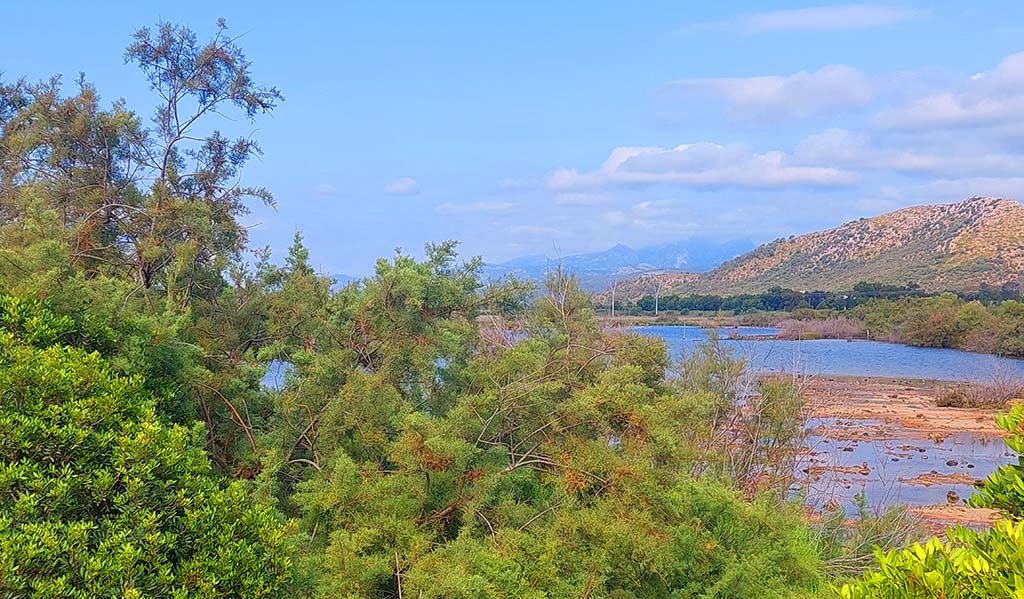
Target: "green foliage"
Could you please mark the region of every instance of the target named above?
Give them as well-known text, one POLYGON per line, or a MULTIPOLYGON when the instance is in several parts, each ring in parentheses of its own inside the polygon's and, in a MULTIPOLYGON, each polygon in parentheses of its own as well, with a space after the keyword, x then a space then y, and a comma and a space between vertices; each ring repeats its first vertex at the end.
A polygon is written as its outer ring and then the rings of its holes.
POLYGON ((910 548, 886 553, 879 552, 876 557, 878 571, 868 572, 860 582, 840 588, 836 594, 844 599, 928 599, 939 597, 954 599, 1014 598, 1024 596, 1024 523, 1001 520, 985 533, 959 528, 948 530, 946 542, 933 538, 923 544, 914 544, 910 548))
POLYGON ((257 83, 245 54, 220 19, 210 40, 203 42, 190 29, 165 23, 138 30, 124 57, 138 66, 161 102, 151 120, 119 101, 105 106, 95 88, 81 77, 69 93, 58 77, 39 83, 0 84, 0 292, 44 301, 48 308, 75 320, 69 341, 80 347, 99 351, 120 374, 142 374, 145 390, 154 394, 158 416, 168 422, 190 424, 200 417, 207 424, 207 446, 218 469, 243 477, 254 476, 257 466, 256 432, 266 424, 270 403, 258 384, 264 367, 256 354, 275 340, 267 329, 269 294, 280 274, 263 259, 251 270, 241 266, 247 231, 237 219, 248 211, 249 201, 273 202, 269 190, 244 186, 241 169, 261 150, 251 135, 230 141, 209 126, 233 113, 251 119, 272 111, 282 98, 277 89, 257 83))
POLYGON ((208 461, 195 442, 200 430, 160 424, 141 378, 118 376, 99 355, 58 343, 71 328, 72 319, 52 315, 32 303, 4 297, 0 319, 0 596, 79 597, 280 597, 291 576, 286 531, 268 506, 253 502, 239 482, 223 487, 210 477, 208 461))
POLYGON ((1017 463, 1002 466, 987 478, 977 493, 968 500, 972 506, 998 509, 1014 520, 1024 520, 1024 405, 1015 405, 1008 414, 997 416, 997 425, 1008 434, 1003 440, 1011 450, 1018 454, 1017 463))
MULTIPOLYGON (((279 405, 281 421, 263 441, 267 447, 264 479, 277 490, 282 506, 300 520, 300 581, 307 596, 386 597, 671 597, 783 597, 815 592, 821 584, 815 545, 796 508, 765 496, 750 503, 724 479, 695 479, 691 473, 700 458, 686 431, 698 423, 694 408, 709 400, 701 394, 665 383, 666 347, 659 339, 602 333, 574 279, 555 272, 511 343, 479 352, 479 313, 509 289, 480 289, 472 263, 455 266, 450 246, 438 246, 421 262, 402 256, 379 264, 375 277, 336 292, 319 305, 304 346, 286 350, 294 365, 279 405)), ((692 382, 736 375, 742 367, 733 362, 687 371, 692 382)), ((792 397, 774 386, 766 395, 792 397)))
MULTIPOLYGON (((912 283, 907 285, 895 285, 862 282, 845 291, 797 291, 776 286, 762 293, 753 294, 715 295, 694 294, 683 296, 671 294, 660 297, 657 303, 660 310, 685 312, 695 311, 719 312, 724 311, 743 314, 761 311, 774 312, 784 311, 788 312, 811 309, 844 311, 872 300, 880 298, 894 299, 927 295, 918 285, 912 283)), ((652 312, 655 307, 655 297, 645 296, 636 302, 636 307, 645 312, 652 312)))
MULTIPOLYGON (((484 286, 478 259, 459 261, 454 241, 427 246, 423 260, 401 253, 378 262, 373 276, 339 289, 315 272, 300 233, 278 267, 262 249, 245 263, 246 234, 239 220, 251 200, 273 202, 269 191, 240 184, 242 168, 261 151, 255 142, 200 129, 227 110, 249 119, 274 110, 282 94, 254 81, 249 62, 222 20, 209 42, 171 23, 138 31, 126 53, 163 101, 149 120, 119 102, 103 106, 95 89, 83 79, 69 95, 58 82, 0 84, 0 597, 444 597, 811 597, 823 589, 819 545, 785 494, 804 401, 793 380, 756 381, 718 344, 703 348, 666 379, 669 358, 663 341, 602 328, 574 278, 556 270, 539 293, 512 279, 484 286), (276 361, 288 369, 283 390, 264 389, 259 382, 267 363, 276 361), (294 529, 280 524, 274 508, 295 519, 294 529)), ((977 327, 986 315, 969 306, 956 317, 977 327)), ((794 297, 778 288, 766 299, 774 310, 794 297)))
POLYGON ((870 337, 925 347, 950 347, 1013 356, 1024 356, 1024 303, 1011 300, 988 306, 976 300, 967 301, 952 294, 944 294, 932 297, 871 301, 852 310, 849 315, 862 320, 870 337))
POLYGON ((248 211, 246 199, 273 202, 269 190, 238 185, 240 170, 261 149, 249 135, 231 141, 215 130, 204 134, 200 129, 212 117, 229 115, 232 108, 248 119, 272 111, 282 95, 274 88, 255 83, 246 56, 226 31, 227 25, 222 19, 210 41, 201 44, 192 30, 166 23, 138 30, 124 57, 137 64, 163 103, 156 107, 152 129, 121 101, 104 108, 96 88, 80 77, 75 95, 64 95, 59 76, 37 85, 21 82, 3 87, 4 112, 0 122, 0 219, 22 234, 47 226, 50 242, 31 241, 51 254, 62 244, 72 267, 91 276, 111 274, 162 294, 167 301, 185 308, 197 297, 210 298, 216 293, 221 273, 245 246, 246 232, 237 219, 248 211))

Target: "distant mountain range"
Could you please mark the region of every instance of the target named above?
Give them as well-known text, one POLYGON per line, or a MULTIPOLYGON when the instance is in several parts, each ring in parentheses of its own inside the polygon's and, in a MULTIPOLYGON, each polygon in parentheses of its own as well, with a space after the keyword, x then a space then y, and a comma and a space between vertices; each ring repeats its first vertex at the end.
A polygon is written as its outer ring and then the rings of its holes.
MULTIPOLYGON (((728 294, 761 292, 776 286, 800 290, 845 290, 862 281, 900 284, 914 282, 928 290, 974 290, 984 283, 994 285, 1021 280, 1024 275, 1024 205, 1016 201, 989 197, 973 197, 954 204, 916 206, 847 223, 833 229, 774 241, 728 261, 710 271, 686 281, 666 279, 665 284, 675 293, 707 293, 728 294)), ((650 293, 649 281, 643 285, 623 285, 616 288, 637 290, 628 299, 636 299, 650 293)), ((617 293, 617 297, 628 298, 626 293, 617 293)))
POLYGON ((565 271, 575 274, 585 288, 596 290, 611 284, 616 279, 632 278, 640 274, 656 272, 705 272, 754 248, 755 244, 749 241, 724 241, 701 238, 657 245, 636 249, 621 244, 604 251, 561 256, 539 255, 525 256, 498 264, 485 264, 483 271, 484 278, 491 280, 509 275, 532 280, 541 280, 547 272, 561 264, 565 271))

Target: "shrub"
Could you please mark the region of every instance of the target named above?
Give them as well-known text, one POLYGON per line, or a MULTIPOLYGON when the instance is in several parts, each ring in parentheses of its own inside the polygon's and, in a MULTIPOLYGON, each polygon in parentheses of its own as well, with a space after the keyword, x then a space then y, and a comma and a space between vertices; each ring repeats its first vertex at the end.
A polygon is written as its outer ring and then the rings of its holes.
POLYGON ((0 311, 0 597, 122 597, 187 598, 214 597, 279 597, 290 578, 290 559, 286 546, 286 531, 268 506, 253 502, 240 482, 224 487, 209 476, 210 464, 198 444, 203 430, 161 424, 141 378, 118 376, 98 354, 59 344, 48 345, 68 323, 35 307, 29 318, 11 307, 22 305, 6 301, 0 311))
POLYGON ((838 506, 826 512, 815 525, 818 547, 827 573, 836 578, 860 575, 872 565, 876 553, 880 548, 887 551, 903 546, 909 542, 923 538, 925 531, 919 518, 912 515, 905 505, 898 505, 884 510, 874 511, 863 493, 859 493, 854 497, 858 513, 851 519, 842 507, 838 506))
POLYGON ((941 390, 935 404, 940 407, 982 408, 1005 407, 1010 401, 1024 396, 1024 379, 1013 376, 995 377, 988 383, 961 383, 948 386, 941 390))
MULTIPOLYGON (((1024 457, 1019 457, 1016 463, 1004 465, 986 479, 979 492, 969 499, 969 503, 974 506, 998 509, 1015 520, 1024 520, 1024 457)), ((997 425, 1009 435, 1003 440, 1009 448, 1019 455, 1024 453, 1024 405, 1015 405, 1008 414, 997 416, 997 425)))
POLYGON ((847 585, 838 590, 838 595, 844 599, 933 599, 939 597, 950 599, 1019 597, 1022 589, 1020 572, 1024 572, 1024 524, 1001 520, 990 531, 980 533, 962 528, 948 530, 946 542, 933 538, 923 544, 915 544, 907 549, 876 554, 878 569, 867 574, 857 584, 847 585))
POLYGON ((778 337, 784 339, 801 339, 805 340, 818 339, 846 339, 861 338, 865 336, 865 329, 862 323, 843 317, 836 317, 823 320, 803 320, 789 319, 781 321, 777 326, 780 330, 778 337))

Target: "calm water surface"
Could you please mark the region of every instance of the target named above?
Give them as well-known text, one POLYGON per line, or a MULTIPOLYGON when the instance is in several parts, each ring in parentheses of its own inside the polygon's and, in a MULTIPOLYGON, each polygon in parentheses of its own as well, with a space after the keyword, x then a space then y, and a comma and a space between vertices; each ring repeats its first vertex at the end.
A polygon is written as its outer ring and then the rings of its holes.
MULTIPOLYGON (((897 377, 944 380, 989 381, 995 376, 1004 376, 1011 372, 1024 376, 1024 360, 1014 360, 983 354, 947 349, 924 348, 870 341, 822 340, 740 340, 728 338, 730 334, 745 336, 774 334, 776 329, 755 327, 731 327, 718 330, 723 343, 737 356, 746 358, 749 366, 758 372, 797 372, 808 374, 897 377)), ((632 329, 641 334, 659 337, 665 340, 673 357, 687 355, 708 338, 708 329, 689 326, 643 326, 632 329)))

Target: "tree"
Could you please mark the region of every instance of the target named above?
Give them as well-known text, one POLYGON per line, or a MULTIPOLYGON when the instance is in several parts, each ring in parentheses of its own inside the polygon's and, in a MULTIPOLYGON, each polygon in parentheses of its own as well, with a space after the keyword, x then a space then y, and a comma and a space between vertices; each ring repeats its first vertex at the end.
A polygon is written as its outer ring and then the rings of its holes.
POLYGON ((221 19, 211 40, 202 43, 190 29, 166 23, 136 31, 124 60, 138 65, 160 101, 150 125, 121 100, 105 106, 95 88, 81 75, 75 93, 65 94, 59 77, 40 83, 0 83, 0 284, 5 292, 45 299, 54 310, 80 322, 104 323, 108 334, 103 346, 95 346, 120 374, 141 374, 148 392, 160 388, 154 399, 160 418, 187 425, 198 417, 206 422, 210 453, 219 469, 244 477, 255 474, 256 437, 268 404, 259 384, 262 368, 257 352, 273 341, 267 318, 273 276, 265 261, 256 271, 245 266, 246 230, 239 221, 252 200, 273 203, 269 190, 241 184, 241 170, 261 149, 250 134, 231 140, 212 127, 218 119, 238 115, 249 121, 273 110, 282 97, 278 89, 255 82, 246 56, 221 19))
POLYGON ((120 376, 98 355, 65 344, 76 337, 74 320, 53 315, 36 304, 4 296, 0 297, 0 596, 197 598, 214 597, 282 597, 292 574, 286 530, 268 505, 253 501, 240 482, 222 486, 210 476, 209 462, 196 442, 202 429, 163 425, 154 413, 152 396, 139 376, 120 376))
POLYGON ((244 246, 245 232, 236 219, 248 211, 243 199, 250 197, 272 204, 274 196, 266 189, 237 185, 238 171, 249 159, 261 152, 258 144, 248 136, 230 140, 216 130, 199 138, 193 128, 206 117, 234 106, 247 120, 272 111, 283 96, 276 88, 261 86, 252 80, 249 62, 235 40, 226 34, 227 24, 222 18, 217 23, 217 31, 210 41, 201 45, 190 29, 161 22, 155 32, 146 27, 137 31, 125 54, 126 61, 138 63, 152 88, 164 101, 154 115, 155 130, 146 132, 139 158, 156 178, 143 210, 125 214, 129 229, 140 233, 128 235, 138 277, 147 288, 154 284, 154 277, 171 265, 175 266, 163 284, 178 289, 178 300, 185 304, 194 291, 210 291, 202 275, 212 266, 214 274, 226 266, 222 260, 237 253, 244 246))
POLYGON ((41 204, 56 213, 73 265, 91 276, 104 273, 130 277, 142 288, 162 290, 171 302, 186 307, 196 295, 208 298, 217 293, 221 273, 245 246, 246 234, 236 219, 247 211, 246 198, 273 203, 269 190, 238 185, 240 170, 261 148, 249 135, 230 140, 216 130, 205 134, 197 130, 210 116, 223 115, 232 107, 248 119, 271 111, 282 98, 279 90, 254 83, 245 54, 226 33, 226 22, 219 20, 214 38, 201 45, 192 31, 163 22, 155 30, 139 29, 125 55, 126 61, 136 62, 163 103, 157 108, 152 129, 145 127, 137 116, 120 101, 103 110, 96 89, 80 76, 77 95, 62 97, 59 77, 40 84, 17 83, 0 87, 0 214, 7 225, 33 218, 33 205, 41 204))
POLYGON ((487 347, 479 335, 482 312, 500 292, 481 288, 472 261, 458 266, 450 244, 428 248, 426 261, 402 256, 379 264, 375 277, 333 294, 306 350, 291 353, 295 366, 280 399, 280 416, 263 476, 276 483, 285 508, 300 521, 301 567, 310 596, 462 598, 495 597, 709 597, 794 596, 821 588, 813 545, 795 507, 771 501, 753 504, 726 484, 691 477, 697 450, 688 444, 686 432, 705 398, 676 392, 663 381, 668 360, 664 343, 636 335, 608 334, 597 324, 589 300, 572 277, 555 271, 528 313, 501 319, 520 327, 498 347, 487 347))

